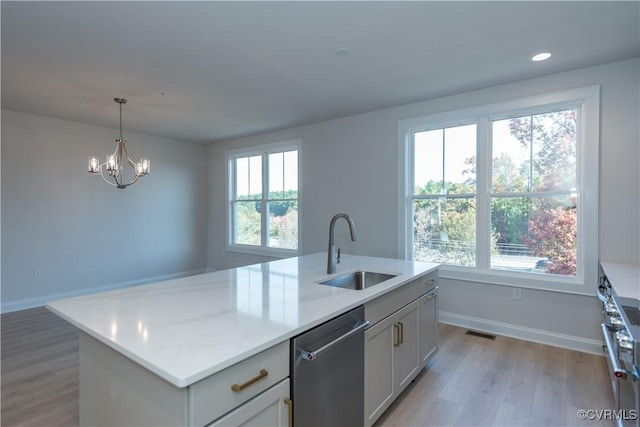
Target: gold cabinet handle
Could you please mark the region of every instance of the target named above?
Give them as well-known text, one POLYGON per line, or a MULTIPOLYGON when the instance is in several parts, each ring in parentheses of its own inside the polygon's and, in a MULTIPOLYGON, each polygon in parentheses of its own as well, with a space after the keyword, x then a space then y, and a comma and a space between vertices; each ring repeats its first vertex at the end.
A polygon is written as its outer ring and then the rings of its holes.
POLYGON ((438 289, 438 287, 436 287, 428 293, 426 294, 426 298, 430 300, 434 298, 436 296, 438 289))
POLYGON ((400 344, 401 343, 400 338, 400 325, 397 323, 393 324, 395 331, 394 343, 392 344, 396 347, 398 347, 400 344))
POLYGON ((400 332, 399 337, 399 344, 402 344, 404 341, 404 326, 402 322, 398 322, 399 326, 400 326, 399 331, 400 332))
POLYGON ((292 401, 290 398, 286 397, 282 400, 284 400, 284 402, 288 407, 288 427, 292 427, 293 423, 292 416, 292 401))
POLYGON ((262 369, 258 372, 260 373, 255 377, 242 384, 238 385, 239 384, 234 384, 231 386, 231 390, 235 392, 239 392, 260 380, 268 376, 268 372, 266 369, 262 369))

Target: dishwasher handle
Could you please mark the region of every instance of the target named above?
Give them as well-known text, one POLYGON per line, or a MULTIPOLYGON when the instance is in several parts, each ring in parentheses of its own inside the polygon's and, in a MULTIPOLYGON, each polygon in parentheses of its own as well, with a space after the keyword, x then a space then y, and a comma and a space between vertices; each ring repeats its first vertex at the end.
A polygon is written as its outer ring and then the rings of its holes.
POLYGON ((301 356, 304 360, 312 361, 319 357, 322 353, 346 339, 364 329, 369 326, 370 322, 366 320, 362 321, 359 321, 354 328, 330 342, 323 346, 313 351, 307 351, 300 348, 301 356))

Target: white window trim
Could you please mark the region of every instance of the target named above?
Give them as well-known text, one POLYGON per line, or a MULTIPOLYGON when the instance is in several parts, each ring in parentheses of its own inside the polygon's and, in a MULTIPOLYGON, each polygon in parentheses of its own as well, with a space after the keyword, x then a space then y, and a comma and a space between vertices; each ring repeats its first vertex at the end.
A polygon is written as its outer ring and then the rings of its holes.
POLYGON ((301 161, 302 139, 293 139, 284 141, 256 146, 228 150, 225 152, 226 168, 226 178, 227 182, 226 191, 225 225, 226 241, 225 248, 227 252, 231 252, 272 257, 277 258, 285 258, 298 255, 301 244, 301 194, 302 194, 300 182, 301 168, 301 161), (231 161, 238 157, 258 155, 281 152, 292 150, 297 150, 298 154, 298 240, 297 249, 270 248, 265 245, 260 246, 237 244, 232 243, 233 237, 232 229, 233 227, 233 218, 231 214, 231 198, 233 194, 233 181, 231 178, 231 161))
POLYGON ((477 267, 444 266, 440 267, 440 277, 451 279, 530 288, 593 296, 597 289, 599 248, 598 221, 600 130, 600 85, 590 86, 453 111, 405 119, 398 122, 399 161, 398 170, 399 217, 398 232, 399 237, 398 250, 399 258, 412 259, 412 232, 411 221, 412 169, 410 165, 412 160, 411 133, 425 129, 449 127, 467 124, 475 119, 479 120, 477 153, 478 177, 476 193, 479 207, 482 199, 489 197, 490 183, 488 170, 491 153, 490 143, 481 147, 480 140, 489 141, 489 121, 508 115, 512 116, 521 110, 525 114, 530 114, 537 109, 544 111, 557 106, 580 105, 580 120, 578 124, 581 133, 580 146, 578 150, 578 192, 581 202, 578 218, 578 233, 580 240, 577 250, 578 263, 576 276, 570 278, 553 275, 541 275, 489 269, 489 254, 486 250, 490 224, 488 209, 477 209, 477 267))

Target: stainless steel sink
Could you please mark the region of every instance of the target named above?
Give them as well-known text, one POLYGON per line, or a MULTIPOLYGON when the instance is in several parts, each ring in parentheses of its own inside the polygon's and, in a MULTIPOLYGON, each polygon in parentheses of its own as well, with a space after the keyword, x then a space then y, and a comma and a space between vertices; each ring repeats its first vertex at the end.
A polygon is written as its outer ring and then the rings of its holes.
POLYGON ((344 274, 324 281, 318 282, 319 284, 355 290, 362 290, 381 283, 397 276, 396 274, 388 274, 361 270, 344 274))

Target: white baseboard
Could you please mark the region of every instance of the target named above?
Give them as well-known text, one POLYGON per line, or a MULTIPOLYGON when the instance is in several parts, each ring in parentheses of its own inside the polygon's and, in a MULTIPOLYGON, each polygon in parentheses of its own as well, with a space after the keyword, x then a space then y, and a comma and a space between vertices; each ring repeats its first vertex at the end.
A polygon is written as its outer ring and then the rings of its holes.
POLYGON ((0 311, 2 314, 21 310, 43 306, 49 301, 68 298, 90 294, 107 291, 167 280, 190 276, 210 272, 215 270, 205 268, 194 270, 154 277, 114 284, 93 288, 83 289, 67 292, 51 294, 16 301, 2 302, 0 306, 0 311))
POLYGON ((476 331, 490 333, 539 343, 578 351, 593 354, 605 356, 602 347, 604 342, 559 333, 536 329, 479 318, 472 317, 453 313, 439 311, 439 322, 474 330, 476 331))

